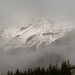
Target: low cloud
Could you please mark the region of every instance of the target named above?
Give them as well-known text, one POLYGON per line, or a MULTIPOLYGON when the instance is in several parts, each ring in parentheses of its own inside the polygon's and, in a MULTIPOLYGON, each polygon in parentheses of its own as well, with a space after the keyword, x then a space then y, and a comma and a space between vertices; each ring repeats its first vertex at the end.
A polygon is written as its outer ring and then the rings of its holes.
POLYGON ((8 52, 2 53, 0 55, 0 73, 5 73, 9 70, 13 70, 14 71, 18 68, 21 70, 27 70, 29 68, 35 68, 39 66, 43 66, 43 67, 47 68, 50 63, 54 64, 58 63, 56 64, 59 64, 63 61, 65 61, 69 59, 72 65, 73 64, 74 66, 75 62, 75 59, 74 61, 75 55, 75 45, 74 47, 75 43, 75 37, 74 39, 75 35, 75 30, 72 31, 63 37, 57 40, 48 46, 43 48, 38 48, 40 49, 28 51, 24 49, 19 49, 19 52, 18 50, 16 51, 15 49, 15 54, 11 52, 12 53, 6 53, 8 52))

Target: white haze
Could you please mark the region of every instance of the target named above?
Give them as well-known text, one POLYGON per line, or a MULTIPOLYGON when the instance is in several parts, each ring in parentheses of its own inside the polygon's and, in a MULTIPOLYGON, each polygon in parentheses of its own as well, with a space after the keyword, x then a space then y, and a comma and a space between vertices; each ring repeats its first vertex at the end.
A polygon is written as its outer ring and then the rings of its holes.
MULTIPOLYGON (((33 21, 36 19, 44 18, 46 17, 51 18, 54 22, 55 25, 58 25, 58 27, 66 27, 70 26, 71 27, 75 27, 75 13, 74 15, 75 11, 75 3, 74 5, 75 1, 73 0, 0 0, 0 30, 2 30, 4 28, 12 26, 17 26, 26 25, 28 22, 33 21)), ((11 70, 15 71, 17 67, 18 68, 22 70, 25 69, 27 69, 29 67, 34 67, 32 68, 39 66, 39 65, 47 67, 49 64, 51 62, 55 64, 55 63, 59 63, 63 61, 63 60, 67 60, 69 59, 73 65, 74 63, 75 65, 75 59, 74 61, 75 55, 75 48, 74 44, 75 46, 75 41, 74 36, 75 38, 75 33, 71 34, 73 35, 68 35, 70 36, 66 38, 68 39, 64 39, 67 37, 65 37, 58 42, 56 42, 43 49, 40 49, 36 51, 24 52, 24 54, 21 50, 21 53, 16 53, 16 55, 10 54, 4 53, 6 54, 0 54, 0 73, 5 73, 9 70, 11 70)), ((74 30, 73 32, 75 32, 74 30)))

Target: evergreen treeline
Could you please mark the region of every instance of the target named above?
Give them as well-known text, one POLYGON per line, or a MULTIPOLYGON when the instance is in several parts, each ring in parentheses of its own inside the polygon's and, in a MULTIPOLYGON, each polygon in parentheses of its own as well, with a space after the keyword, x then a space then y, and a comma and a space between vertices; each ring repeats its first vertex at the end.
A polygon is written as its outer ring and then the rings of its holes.
POLYGON ((28 71, 23 71, 25 72, 19 71, 19 70, 18 68, 14 74, 12 71, 8 71, 7 75, 71 75, 71 69, 74 69, 75 67, 70 65, 69 62, 69 61, 65 62, 62 63, 60 69, 57 64, 53 66, 51 63, 48 68, 49 69, 42 68, 44 67, 41 68, 39 67, 33 70, 32 69, 28 69, 28 71))

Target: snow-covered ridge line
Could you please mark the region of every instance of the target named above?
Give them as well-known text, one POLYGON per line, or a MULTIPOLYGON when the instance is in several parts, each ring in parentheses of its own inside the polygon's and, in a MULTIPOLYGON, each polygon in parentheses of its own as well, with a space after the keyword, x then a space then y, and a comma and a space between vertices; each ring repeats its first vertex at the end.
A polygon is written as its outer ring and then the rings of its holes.
POLYGON ((33 49, 34 45, 36 49, 37 48, 43 44, 43 42, 45 46, 48 45, 58 39, 62 37, 66 34, 72 30, 69 28, 67 28, 55 29, 55 26, 52 21, 47 19, 42 19, 44 20, 39 20, 33 23, 29 24, 28 25, 24 27, 25 26, 19 27, 15 27, 3 29, 0 33, 0 46, 2 50, 7 51, 14 49, 14 50, 18 48, 21 49, 19 48, 28 49, 33 49))

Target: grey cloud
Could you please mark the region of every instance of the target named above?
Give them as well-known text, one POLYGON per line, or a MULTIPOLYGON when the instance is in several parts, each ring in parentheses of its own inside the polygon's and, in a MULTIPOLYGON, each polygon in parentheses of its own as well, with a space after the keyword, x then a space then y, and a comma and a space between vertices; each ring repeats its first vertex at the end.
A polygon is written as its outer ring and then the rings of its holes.
POLYGON ((75 56, 75 45, 74 47, 75 43, 75 30, 72 31, 65 36, 57 40, 48 46, 43 48, 40 48, 36 50, 26 51, 25 49, 21 48, 20 48, 17 50, 15 50, 15 54, 11 53, 13 52, 7 53, 8 52, 2 53, 0 51, 0 73, 3 73, 1 72, 5 73, 9 70, 11 70, 15 71, 17 67, 18 68, 21 70, 26 70, 28 68, 35 68, 39 66, 39 65, 47 68, 47 67, 50 63, 54 64, 58 63, 59 65, 62 61, 66 60, 65 61, 69 59, 71 63, 71 64, 75 64, 75 58, 74 60, 75 56))
POLYGON ((75 14, 74 6, 75 8, 75 3, 74 5, 75 1, 73 0, 40 0, 42 1, 38 0, 0 0, 0 29, 10 26, 11 26, 15 25, 13 26, 25 25, 26 23, 27 22, 28 22, 35 19, 40 18, 49 17, 54 20, 55 23, 58 22, 62 21, 61 22, 61 23, 65 21, 67 21, 72 22, 73 26, 75 24, 74 21, 75 17, 74 12, 75 14))

